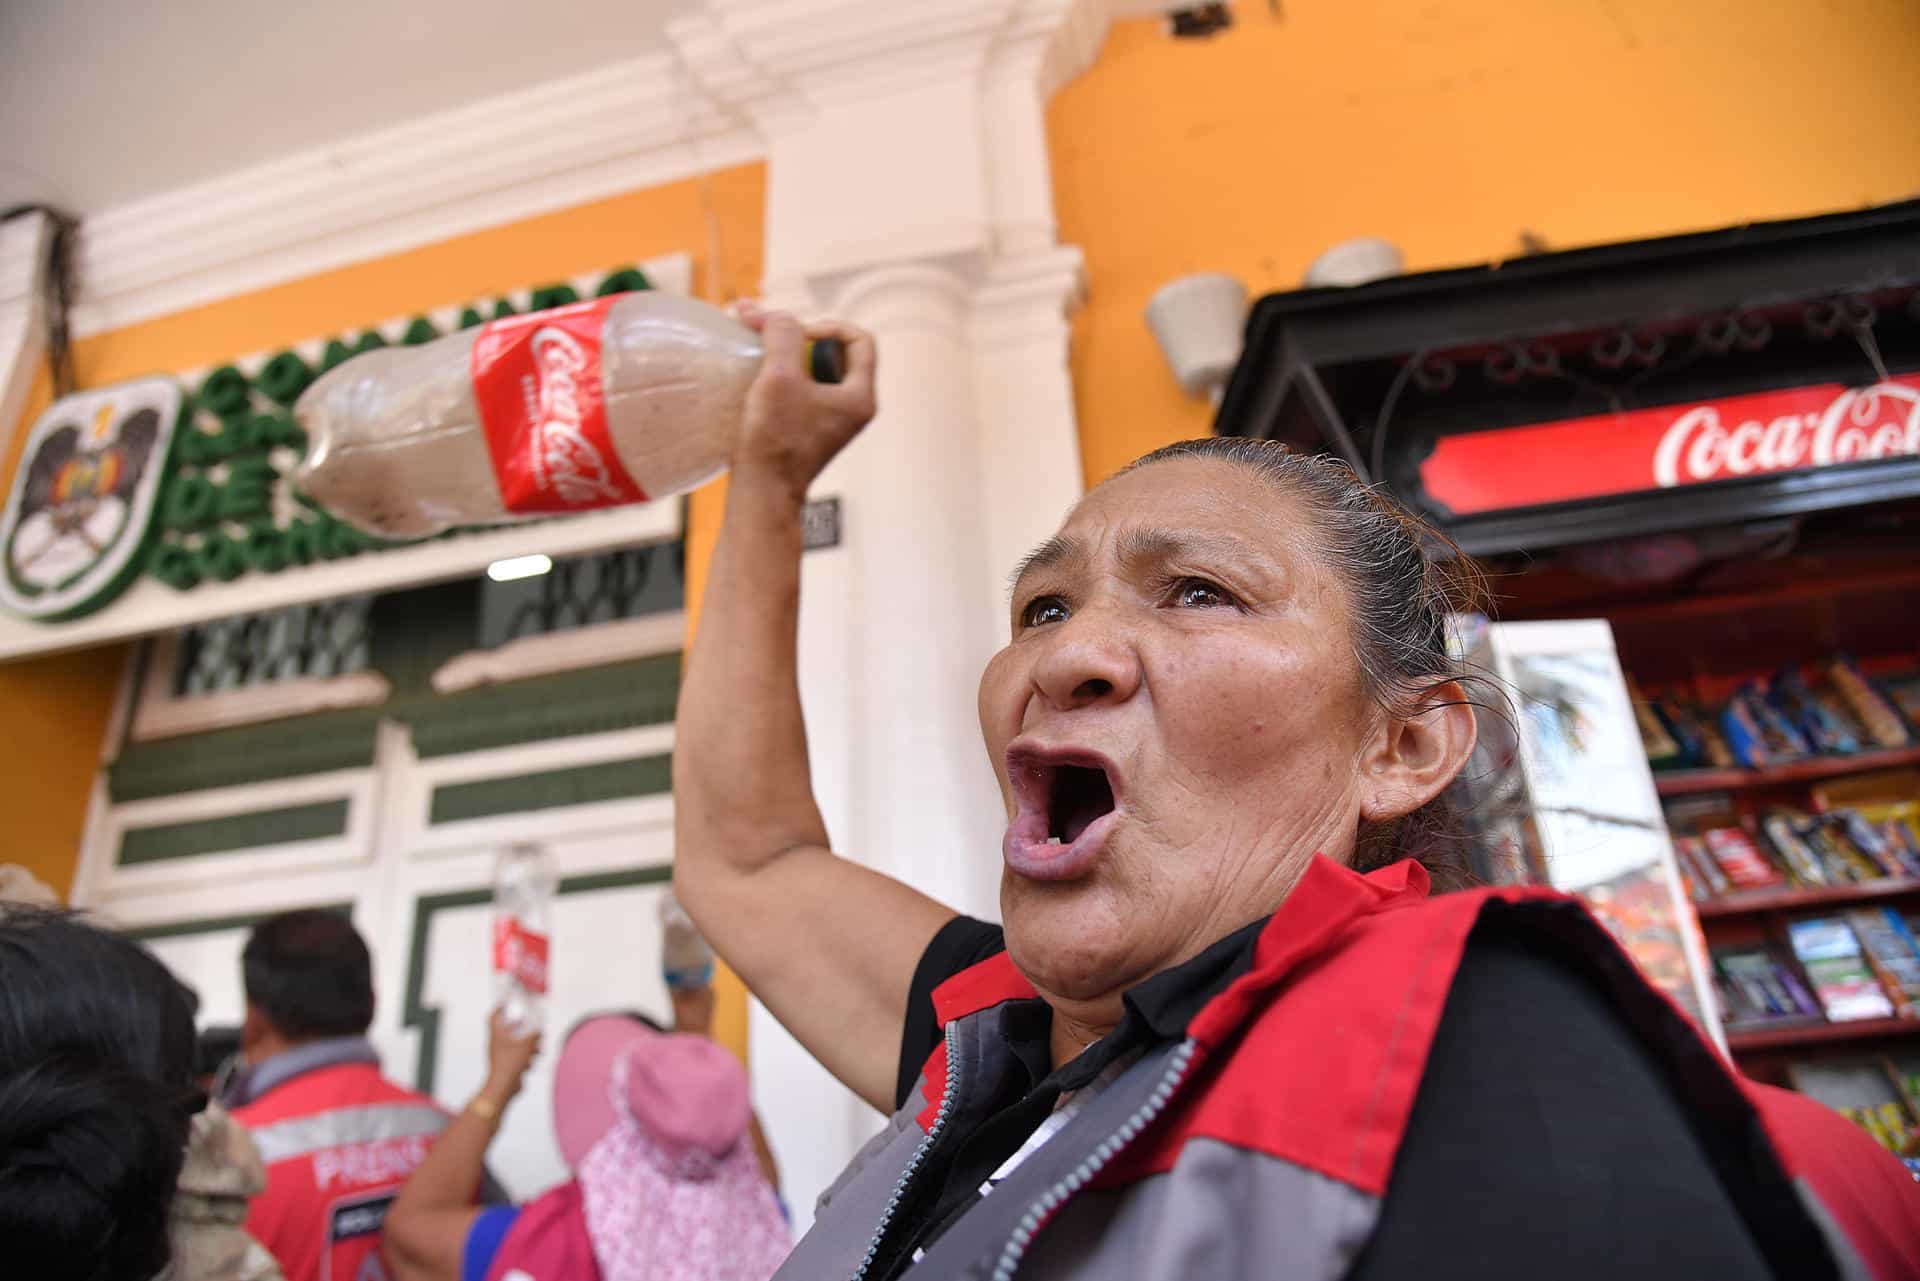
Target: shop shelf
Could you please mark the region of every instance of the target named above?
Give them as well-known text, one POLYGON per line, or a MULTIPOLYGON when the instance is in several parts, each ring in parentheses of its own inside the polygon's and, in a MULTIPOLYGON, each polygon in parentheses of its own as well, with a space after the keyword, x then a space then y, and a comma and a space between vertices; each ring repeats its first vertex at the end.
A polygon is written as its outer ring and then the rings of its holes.
POLYGON ((1748 789, 1808 782, 1880 769, 1920 764, 1920 745, 1902 748, 1804 759, 1762 769, 1739 768, 1685 770, 1654 774, 1656 789, 1661 796, 1668 797, 1715 791, 1748 789))
POLYGON ((1818 1044, 1871 1040, 1891 1037, 1920 1035, 1920 1019, 1902 1018, 1887 1018, 1834 1023, 1803 1024, 1780 1028, 1762 1028, 1727 1032, 1726 1038, 1729 1051, 1735 1053, 1779 1049, 1818 1044))
POLYGON ((1743 891, 1694 903, 1697 915, 1704 920, 1788 910, 1853 904, 1920 893, 1920 878, 1889 878, 1857 884, 1828 888, 1786 888, 1743 891))

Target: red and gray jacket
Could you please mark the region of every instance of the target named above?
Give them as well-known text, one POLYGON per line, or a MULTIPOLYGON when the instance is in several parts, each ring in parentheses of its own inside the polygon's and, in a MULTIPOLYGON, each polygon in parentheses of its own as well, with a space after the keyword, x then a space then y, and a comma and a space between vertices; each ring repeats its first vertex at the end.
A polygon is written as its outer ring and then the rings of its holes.
POLYGON ((373 1046, 358 1037, 315 1042, 269 1060, 240 1082, 232 1115, 249 1129, 267 1168, 267 1188, 249 1207, 246 1229, 279 1260, 287 1281, 388 1281, 394 1274, 379 1250, 386 1212, 400 1188, 448 1122, 447 1114, 429 1098, 383 1078, 373 1046))
MULTIPOLYGON (((1920 1279, 1920 1184, 1852 1124, 1814 1101, 1740 1078, 1639 971, 1576 899, 1530 887, 1502 887, 1428 898, 1425 870, 1406 862, 1365 876, 1318 858, 1257 939, 1252 966, 1200 1009, 1182 1040, 1149 1051, 936 1239, 908 1275, 1002 1280, 1254 1275, 1330 1281, 1345 1275, 1372 1236, 1448 993, 1474 930, 1493 920, 1575 959, 1660 1063, 1683 1101, 1765 1171, 1781 1198, 1768 1211, 1780 1228, 1829 1252, 1838 1276, 1865 1281, 1920 1279)), ((895 1211, 912 1196, 915 1177, 1013 1071, 995 1011, 1036 995, 1002 952, 946 980, 932 995, 944 1039, 925 1063, 919 1097, 900 1110, 819 1201, 815 1225, 777 1275, 778 1281, 864 1277, 895 1211)))

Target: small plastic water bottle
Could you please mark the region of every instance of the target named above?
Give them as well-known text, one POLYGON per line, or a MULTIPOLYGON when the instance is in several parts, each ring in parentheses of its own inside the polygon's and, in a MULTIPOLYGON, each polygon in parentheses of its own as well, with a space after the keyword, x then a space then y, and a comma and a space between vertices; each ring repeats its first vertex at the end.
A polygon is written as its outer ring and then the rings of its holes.
POLYGON ((551 856, 540 845, 525 844, 508 847, 500 854, 495 868, 492 964, 494 979, 494 1006, 502 1011, 517 1035, 526 1036, 542 1030, 549 979, 552 908, 557 889, 557 877, 551 856))
POLYGON ((712 984, 714 955, 711 948, 672 893, 668 892, 660 901, 659 912, 663 935, 662 956, 663 979, 670 992, 693 991, 712 984))

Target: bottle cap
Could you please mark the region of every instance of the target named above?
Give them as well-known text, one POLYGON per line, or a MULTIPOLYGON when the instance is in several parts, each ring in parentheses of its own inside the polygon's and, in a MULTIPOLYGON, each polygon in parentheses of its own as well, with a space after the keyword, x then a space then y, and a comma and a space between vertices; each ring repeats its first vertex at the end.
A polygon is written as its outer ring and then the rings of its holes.
POLYGON ((807 342, 807 357, 811 377, 816 382, 829 385, 838 385, 845 378, 847 358, 845 344, 840 338, 824 338, 807 342))

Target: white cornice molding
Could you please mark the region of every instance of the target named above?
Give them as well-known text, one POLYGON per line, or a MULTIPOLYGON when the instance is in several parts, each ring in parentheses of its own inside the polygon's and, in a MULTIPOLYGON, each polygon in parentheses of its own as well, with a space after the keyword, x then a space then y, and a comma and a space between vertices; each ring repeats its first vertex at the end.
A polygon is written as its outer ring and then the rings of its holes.
MULTIPOLYGON (((879 95, 935 75, 972 74, 1028 80, 1044 99, 1091 64, 1113 20, 1166 12, 1169 0, 863 0, 706 0, 703 13, 668 24, 676 52, 654 54, 421 118, 253 167, 93 216, 81 226, 77 251, 80 294, 73 316, 75 335, 85 336, 447 238, 766 156, 767 135, 834 103, 879 95)), ((0 233, 0 312, 10 304, 23 255, 13 234, 0 233)))
POLYGON ((44 306, 41 297, 41 285, 52 224, 44 214, 32 214, 0 224, 0 459, 6 456, 14 430, 18 429, 34 373, 45 351, 44 306))
POLYGON ((35 213, 20 216, 0 224, 0 309, 35 300, 42 271, 51 224, 45 214, 35 213))
POLYGON ((672 54, 656 54, 497 97, 257 166, 92 217, 83 224, 79 240, 80 299, 74 315, 76 334, 91 334, 447 238, 759 158, 765 149, 755 133, 696 89, 672 54))

